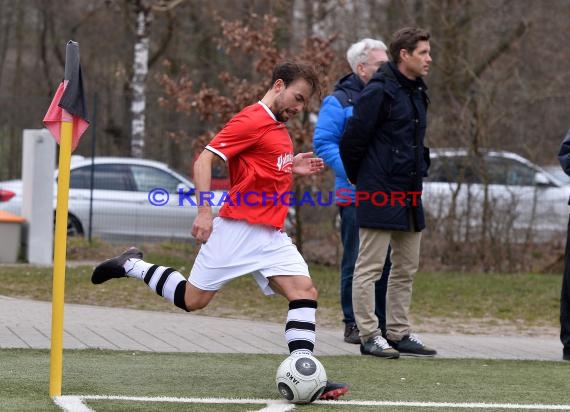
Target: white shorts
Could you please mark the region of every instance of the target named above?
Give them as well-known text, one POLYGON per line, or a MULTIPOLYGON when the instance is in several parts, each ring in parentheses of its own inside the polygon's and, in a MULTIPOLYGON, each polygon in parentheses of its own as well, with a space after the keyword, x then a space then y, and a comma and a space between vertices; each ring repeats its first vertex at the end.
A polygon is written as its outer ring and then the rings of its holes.
POLYGON ((202 245, 192 268, 188 281, 194 286, 202 290, 217 291, 225 284, 231 280, 247 274, 252 274, 264 294, 270 295, 275 293, 269 286, 268 278, 273 276, 286 275, 298 275, 310 277, 307 264, 287 234, 267 226, 251 224, 244 221, 216 217, 213 222, 213 231, 207 242, 202 245))

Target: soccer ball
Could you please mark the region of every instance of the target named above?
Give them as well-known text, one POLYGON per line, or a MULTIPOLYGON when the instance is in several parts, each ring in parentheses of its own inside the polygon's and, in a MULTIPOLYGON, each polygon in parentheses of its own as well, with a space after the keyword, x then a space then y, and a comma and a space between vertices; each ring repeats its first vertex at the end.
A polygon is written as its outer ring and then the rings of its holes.
POLYGON ((293 403, 300 404, 310 403, 317 399, 323 393, 327 380, 326 372, 323 366, 318 359, 311 355, 305 354, 293 354, 288 357, 282 362, 277 371, 276 378, 277 389, 284 398, 293 403))

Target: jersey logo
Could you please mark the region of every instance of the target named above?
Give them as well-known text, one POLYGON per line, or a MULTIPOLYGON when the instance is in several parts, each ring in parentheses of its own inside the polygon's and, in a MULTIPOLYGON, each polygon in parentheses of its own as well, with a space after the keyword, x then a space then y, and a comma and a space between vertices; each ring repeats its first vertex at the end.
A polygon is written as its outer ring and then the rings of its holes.
POLYGON ((294 157, 292 153, 287 153, 279 156, 277 160, 277 170, 289 173, 293 172, 292 171, 292 166, 294 157))

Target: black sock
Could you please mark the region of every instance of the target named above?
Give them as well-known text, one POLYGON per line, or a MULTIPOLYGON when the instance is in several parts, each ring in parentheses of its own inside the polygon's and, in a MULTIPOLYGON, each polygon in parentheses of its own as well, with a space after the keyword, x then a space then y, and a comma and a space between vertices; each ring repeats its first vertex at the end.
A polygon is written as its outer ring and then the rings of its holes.
POLYGON ((186 280, 184 281, 180 281, 176 288, 174 295, 174 302, 175 306, 176 306, 188 312, 190 312, 189 311, 186 306, 185 301, 185 294, 187 281, 186 280))

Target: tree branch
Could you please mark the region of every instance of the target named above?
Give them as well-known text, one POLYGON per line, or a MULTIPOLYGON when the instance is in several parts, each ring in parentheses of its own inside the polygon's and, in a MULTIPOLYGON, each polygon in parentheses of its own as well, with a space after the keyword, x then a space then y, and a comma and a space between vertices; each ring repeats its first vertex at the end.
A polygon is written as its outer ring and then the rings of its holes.
POLYGON ((492 51, 490 53, 480 64, 476 66, 473 72, 478 79, 484 71, 488 68, 503 54, 510 50, 514 43, 522 37, 531 27, 531 23, 520 22, 517 28, 492 51))
POLYGON ((151 6, 154 11, 165 12, 166 12, 171 10, 186 0, 159 0, 157 4, 154 4, 151 6))
POLYGON ((171 13, 167 11, 167 31, 165 35, 161 41, 156 51, 150 58, 148 64, 149 68, 154 65, 161 55, 163 55, 173 37, 174 31, 174 19, 171 13))

